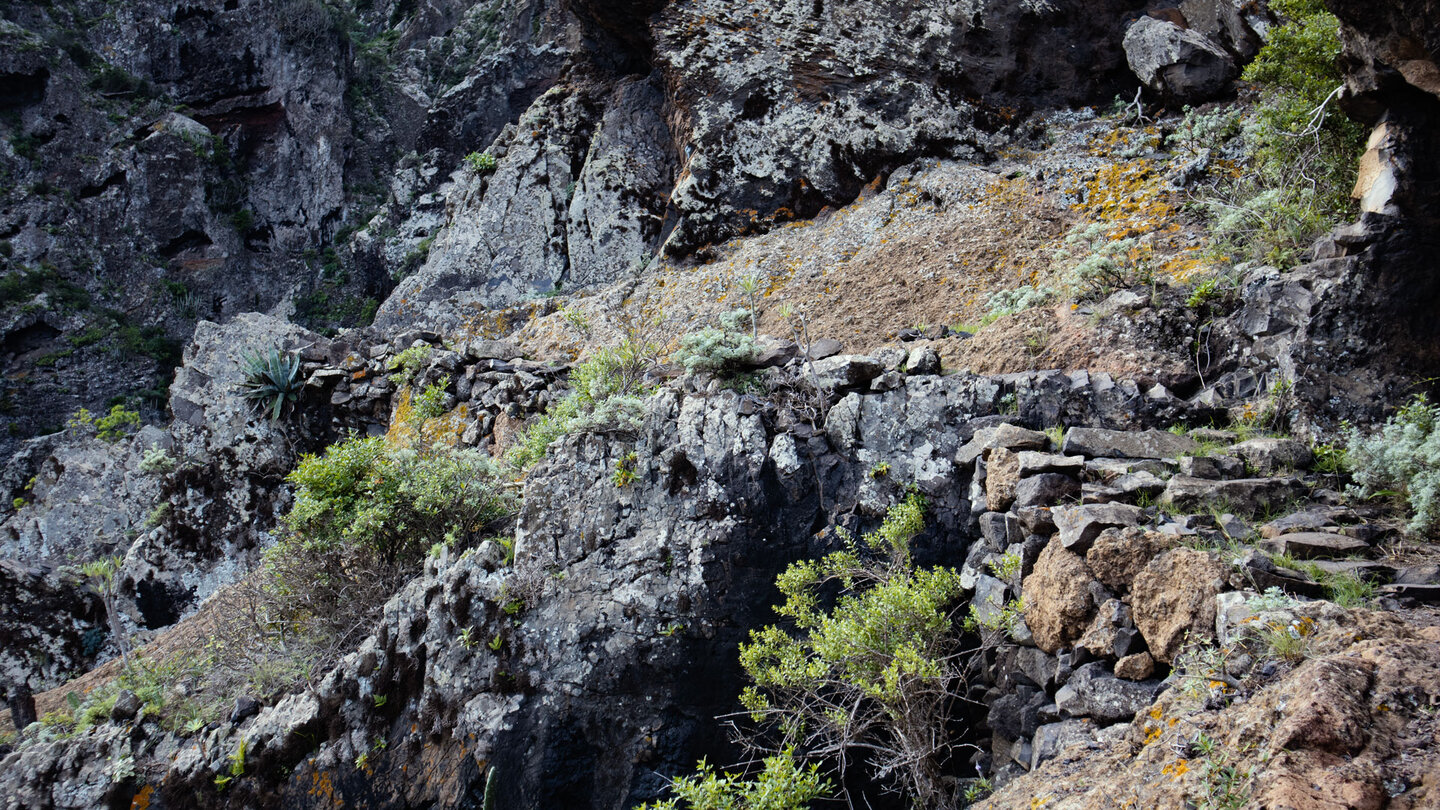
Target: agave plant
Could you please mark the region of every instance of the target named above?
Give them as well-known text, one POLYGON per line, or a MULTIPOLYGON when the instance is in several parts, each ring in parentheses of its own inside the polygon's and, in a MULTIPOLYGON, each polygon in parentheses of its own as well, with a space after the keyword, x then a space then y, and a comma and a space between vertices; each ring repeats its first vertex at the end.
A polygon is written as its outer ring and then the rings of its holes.
POLYGON ((287 353, 282 354, 277 348, 271 348, 268 353, 256 352, 245 357, 243 363, 246 379, 241 385, 242 394, 260 413, 269 412, 271 421, 278 421, 284 410, 296 401, 302 386, 299 376, 300 361, 298 356, 287 353))

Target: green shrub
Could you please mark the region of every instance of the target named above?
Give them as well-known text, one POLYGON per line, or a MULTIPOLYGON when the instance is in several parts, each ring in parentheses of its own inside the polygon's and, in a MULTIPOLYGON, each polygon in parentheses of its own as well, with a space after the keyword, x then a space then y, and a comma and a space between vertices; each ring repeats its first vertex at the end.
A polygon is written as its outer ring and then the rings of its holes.
POLYGON ((245 379, 240 386, 242 394, 259 413, 269 412, 271 421, 278 421, 284 411, 295 404, 304 383, 299 376, 300 361, 298 356, 281 353, 278 348, 271 348, 268 353, 255 352, 246 356, 241 362, 245 379))
POLYGON ((1135 238, 1110 239, 1107 234, 1108 226, 1103 223, 1096 223, 1073 231, 1065 239, 1066 243, 1080 250, 1082 258, 1064 274, 1064 285, 1077 300, 1091 300, 1103 297, 1116 290, 1150 283, 1153 276, 1151 261, 1152 247, 1135 238))
POLYGON ((645 398, 653 388, 644 381, 644 373, 651 363, 649 347, 633 341, 627 341, 618 348, 597 350, 591 357, 572 368, 569 380, 572 392, 554 405, 518 437, 505 456, 507 462, 519 470, 527 470, 540 460, 551 443, 568 433, 610 430, 631 433, 639 429, 644 414, 645 398))
POLYGON ((476 174, 485 174, 493 171, 496 167, 496 159, 487 151, 485 152, 472 152, 466 155, 464 159, 465 164, 470 170, 476 174))
POLYGON ((1343 83, 1338 20, 1325 9, 1322 0, 1275 0, 1270 5, 1285 21, 1271 30, 1266 44, 1244 72, 1244 79, 1255 83, 1260 91, 1260 107, 1243 129, 1250 170, 1224 194, 1202 204, 1215 214, 1215 232, 1223 246, 1239 258, 1266 262, 1283 267, 1293 263, 1310 240, 1346 217, 1354 209, 1349 194, 1365 135, 1363 127, 1347 118, 1334 103, 1334 95, 1343 83))
POLYGON ((1406 499, 1412 514, 1408 529, 1419 534, 1433 534, 1440 526, 1440 406, 1433 406, 1422 394, 1403 407, 1375 432, 1367 434, 1352 428, 1347 437, 1346 458, 1353 468, 1353 477, 1359 494, 1368 495, 1383 491, 1396 491, 1406 499))
POLYGON ((793 631, 773 625, 751 633, 750 642, 741 645, 741 663, 752 683, 740 698, 753 720, 808 756, 847 758, 863 748, 878 776, 898 780, 916 806, 950 806, 955 790, 944 777, 944 761, 951 751, 945 732, 945 712, 960 682, 953 612, 962 595, 959 573, 947 568, 916 569, 911 562, 910 542, 924 527, 924 499, 913 493, 889 511, 882 526, 841 552, 792 564, 776 580, 785 602, 775 610, 792 624, 793 631), (828 611, 823 606, 821 592, 834 583, 842 590, 828 611))
MULTIPOLYGON (((97 437, 104 441, 113 442, 120 440, 138 428, 141 423, 140 417, 137 411, 129 410, 118 404, 113 406, 107 415, 96 418, 93 423, 97 437)), ((89 414, 82 409, 77 416, 82 412, 89 414)))
POLYGON ((437 417, 445 413, 444 403, 451 378, 444 376, 434 384, 427 386, 418 394, 414 398, 412 405, 412 418, 417 426, 426 421, 437 417))
POLYGON ((178 466, 177 460, 164 449, 156 445, 152 445, 143 455, 138 468, 143 472, 154 475, 163 475, 174 471, 178 466))
POLYGON ((637 461, 637 453, 632 451, 616 461, 611 480, 617 488, 623 488, 633 483, 637 477, 636 465, 637 461))
POLYGON ((431 345, 424 343, 418 343, 395 355, 389 362, 388 366, 392 371, 389 379, 397 385, 408 385, 428 362, 433 350, 431 345))
POLYGON ((764 758, 762 771, 752 780, 735 773, 718 773, 702 759, 697 765, 698 775, 678 778, 671 782, 671 788, 678 798, 640 806, 640 810, 677 810, 681 800, 693 810, 804 810, 814 800, 828 795, 833 789, 828 779, 822 778, 817 765, 803 766, 796 762, 793 748, 787 748, 776 754, 764 758))
POLYGON ((1221 107, 1208 112, 1202 112, 1186 106, 1182 120, 1174 132, 1166 137, 1166 145, 1170 147, 1181 146, 1196 150, 1203 149, 1217 149, 1243 132, 1244 117, 1241 111, 1232 107, 1221 107))
POLYGON ((265 556, 271 595, 293 624, 317 626, 318 630, 342 637, 354 631, 357 618, 371 615, 422 563, 435 543, 464 547, 472 546, 513 510, 511 498, 493 483, 497 465, 483 452, 446 446, 394 447, 381 438, 352 437, 328 448, 323 455, 305 455, 286 480, 296 487, 295 502, 283 522, 288 531, 265 556))
POLYGON ((1001 317, 1015 314, 1037 306, 1041 306, 1048 303, 1056 297, 1056 291, 1048 287, 1036 287, 1027 285, 1013 289, 998 291, 989 297, 986 307, 986 314, 982 320, 981 326, 986 325, 1001 317))
POLYGON ((720 328, 710 327, 682 336, 679 347, 672 357, 673 361, 680 364, 691 374, 701 371, 716 373, 732 372, 753 360, 758 351, 755 340, 750 331, 751 314, 749 310, 737 309, 720 316, 720 328))

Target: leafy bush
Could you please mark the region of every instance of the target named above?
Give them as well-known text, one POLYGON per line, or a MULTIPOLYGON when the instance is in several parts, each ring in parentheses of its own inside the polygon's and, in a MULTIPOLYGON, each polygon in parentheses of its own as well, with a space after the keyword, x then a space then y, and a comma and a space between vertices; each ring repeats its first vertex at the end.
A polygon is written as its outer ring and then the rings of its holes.
POLYGON ((267 353, 255 352, 248 355, 241 361, 246 379, 240 385, 242 394, 260 414, 268 412, 271 421, 278 421, 283 413, 296 402, 303 385, 299 375, 300 361, 298 355, 282 354, 278 348, 271 348, 267 353))
POLYGON ((494 171, 497 161, 488 151, 484 152, 472 152, 466 155, 464 159, 465 165, 473 172, 477 174, 485 174, 494 171))
POLYGON ((916 806, 950 806, 954 789, 943 777, 943 764, 951 748, 945 735, 945 710, 960 682, 953 611, 962 594, 959 573, 947 568, 917 569, 911 563, 909 542, 923 529, 924 499, 913 493, 889 511, 881 528, 821 559, 793 563, 776 581, 785 602, 775 610, 793 623, 793 632, 774 625, 752 632, 749 642, 741 646, 741 663, 752 682, 740 698, 756 723, 761 723, 807 755, 846 758, 862 748, 879 776, 897 778, 916 806), (821 607, 821 590, 837 582, 842 592, 828 611, 821 607))
POLYGON ((97 418, 94 423, 97 433, 97 437, 104 441, 111 442, 118 441, 138 429, 141 423, 140 417, 137 411, 129 410, 118 404, 113 406, 107 415, 97 418))
POLYGON ((1371 494, 1384 490, 1397 492, 1406 498, 1412 513, 1409 528, 1414 533, 1433 534, 1440 526, 1440 406, 1432 406, 1422 394, 1403 407, 1375 432, 1367 435, 1353 428, 1348 434, 1346 457, 1353 468, 1353 477, 1360 494, 1371 494))
POLYGON ((112 443, 121 439, 139 427, 141 420, 137 411, 127 410, 122 404, 113 406, 108 414, 97 418, 87 409, 81 408, 74 412, 67 421, 66 427, 81 433, 88 433, 93 431, 97 438, 112 443))
POLYGON ((1149 283, 1153 274, 1150 260, 1152 247, 1133 237, 1110 239, 1107 234, 1108 227, 1103 223, 1095 223, 1084 228, 1078 228, 1066 237, 1066 243, 1081 249, 1083 256, 1064 276, 1064 284, 1078 300, 1090 300, 1102 297, 1116 290, 1149 283))
POLYGON ((424 388, 414 399, 412 406, 412 419, 419 423, 435 418, 445 413, 444 402, 450 382, 449 376, 444 376, 435 383, 424 388))
POLYGON ((1027 285, 1012 289, 999 291, 989 297, 986 307, 986 314, 982 321, 982 325, 988 324, 1001 317, 1015 314, 1037 306, 1041 306, 1048 303, 1056 297, 1056 291, 1049 287, 1036 287, 1027 285))
POLYGON ((572 392, 554 405, 518 437, 505 456, 507 462, 517 469, 527 470, 540 460, 551 443, 565 435, 577 432, 612 430, 631 432, 638 430, 644 414, 645 399, 652 388, 644 382, 644 375, 651 362, 649 348, 641 343, 626 340, 619 348, 597 350, 591 357, 572 368, 569 380, 572 392))
POLYGON ((417 571, 434 543, 465 547, 475 543, 512 509, 511 499, 491 483, 496 470, 493 460, 479 451, 442 446, 396 448, 381 438, 352 437, 328 448, 322 456, 306 455, 286 479, 296 487, 295 503, 283 521, 289 532, 265 555, 270 592, 290 623, 339 637, 355 632, 357 619, 372 614, 401 582, 417 571))
POLYGON ((670 786, 678 798, 641 806, 641 810, 676 810, 679 801, 684 801, 694 810, 801 810, 810 806, 810 802, 826 795, 832 790, 830 782, 819 775, 818 765, 803 767, 795 761, 793 748, 787 748, 777 754, 764 758, 762 771, 752 780, 746 780, 742 775, 731 773, 718 773, 702 759, 697 765, 698 775, 674 779, 670 786))
POLYGON ((390 380, 399 386, 409 384, 427 363, 433 351, 433 347, 425 343, 419 343, 400 352, 390 360, 389 367, 393 372, 390 376, 390 380))
POLYGON ((720 315, 720 328, 710 327, 682 336, 679 348, 672 357, 673 361, 683 365, 689 374, 702 371, 717 373, 733 371, 753 360, 757 353, 756 341, 750 332, 751 312, 743 308, 720 315))
POLYGON ((1259 87, 1262 99, 1257 114, 1243 128, 1251 170, 1225 194, 1206 203, 1216 217, 1215 234, 1242 258, 1282 265, 1292 264, 1308 241, 1348 215, 1352 208, 1349 193, 1356 162, 1366 137, 1361 126, 1345 117, 1332 102, 1344 79, 1338 63, 1341 52, 1337 19, 1325 9, 1322 0, 1274 0, 1269 6, 1286 20, 1271 30, 1267 42, 1243 75, 1259 87))
POLYGON ((1208 112, 1202 112, 1186 106, 1182 120, 1174 132, 1165 138, 1168 147, 1182 146, 1194 149, 1217 149, 1229 141, 1242 133, 1244 119, 1240 110, 1232 107, 1221 107, 1208 112))

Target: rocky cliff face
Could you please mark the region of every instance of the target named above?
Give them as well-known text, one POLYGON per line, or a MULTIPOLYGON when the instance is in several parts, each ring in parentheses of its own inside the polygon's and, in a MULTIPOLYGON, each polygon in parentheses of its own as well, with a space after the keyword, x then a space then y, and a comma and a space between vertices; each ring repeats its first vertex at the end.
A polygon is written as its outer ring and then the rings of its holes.
POLYGON ((1237 270, 1230 313, 1158 281, 1076 303, 1003 315, 992 335, 921 320, 979 313, 989 292, 1052 281, 1069 226, 1096 226, 1183 281, 1202 242, 1178 197, 1232 169, 1230 147, 1173 147, 1197 136, 1179 116, 1121 124, 1088 111, 1029 112, 1105 101, 1143 81, 1154 99, 1176 104, 1223 94, 1274 18, 1256 6, 1190 0, 1171 10, 1127 2, 730 3, 695 0, 332 3, 318 0, 7 4, 0 26, 1 316, 10 456, 0 479, 15 500, 0 529, 0 688, 20 720, 33 690, 44 722, 0 743, 0 799, 9 807, 480 807, 492 771, 501 807, 627 807, 657 797, 700 756, 734 758, 716 717, 736 709, 738 643, 773 618, 774 577, 789 562, 839 549, 913 488, 930 502, 917 560, 958 568, 971 612, 961 736, 971 747, 947 766, 959 786, 978 768, 1000 789, 992 806, 1100 806, 1117 799, 1096 773, 1123 771, 1138 807, 1249 796, 1270 806, 1422 806, 1434 772, 1434 547, 1403 543, 1389 512, 1350 502, 1308 442, 1204 428, 1266 407, 1281 421, 1324 433, 1344 418, 1373 420, 1440 364, 1435 319, 1437 47, 1427 0, 1370 9, 1334 0, 1347 44, 1346 110, 1376 128, 1360 171, 1361 220, 1319 241, 1298 268, 1237 270), (301 686, 225 696, 226 711, 177 724, 126 691, 73 737, 56 717, 120 671, 105 609, 71 564, 118 554, 118 625, 156 658, 193 644, 275 539, 296 459, 353 433, 404 441, 416 392, 432 386, 443 414, 423 427, 455 444, 496 452, 568 392, 570 360, 617 335, 666 342, 651 303, 694 328, 741 298, 749 275, 764 331, 788 332, 811 351, 772 337, 736 380, 662 370, 639 429, 569 435, 525 478, 511 566, 496 541, 462 554, 438 551, 338 665, 301 686), (295 355, 303 384, 292 415, 273 423, 241 395, 245 355, 272 348, 295 355), (73 406, 132 393, 167 417, 115 441, 61 425, 73 406), (1319 602, 1347 572, 1381 584, 1379 614, 1319 602), (849 352, 813 333, 843 321, 849 352), (1225 647, 1221 662, 1195 659, 1197 639, 1225 647), (777 299, 802 303, 802 318, 780 317, 777 299))

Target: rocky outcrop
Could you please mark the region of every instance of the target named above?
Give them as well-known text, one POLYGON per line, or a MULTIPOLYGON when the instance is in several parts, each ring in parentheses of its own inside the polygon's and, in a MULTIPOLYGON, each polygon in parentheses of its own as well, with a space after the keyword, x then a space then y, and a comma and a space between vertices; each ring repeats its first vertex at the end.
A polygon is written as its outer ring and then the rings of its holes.
POLYGON ((1168 20, 1143 17, 1126 30, 1123 44, 1128 65, 1143 84, 1163 97, 1178 102, 1202 102, 1225 92, 1237 72, 1235 63, 1229 54, 1203 34, 1184 28, 1168 20))
POLYGON ((965 12, 941 3, 919 3, 899 11, 859 4, 837 13, 797 0, 757 10, 706 0, 636 5, 625 16, 632 30, 617 35, 613 12, 577 6, 581 19, 604 30, 593 41, 609 43, 619 53, 588 50, 572 70, 489 146, 498 162, 493 175, 463 173, 448 190, 453 201, 418 273, 405 281, 380 311, 380 323, 462 323, 480 306, 506 305, 552 290, 615 280, 648 265, 662 244, 671 255, 686 256, 704 245, 806 217, 855 199, 863 189, 921 155, 979 156, 990 152, 1009 114, 996 115, 1000 108, 1074 103, 1107 96, 1124 71, 1118 45, 1128 4, 1118 0, 1080 11, 1008 1, 965 12))

